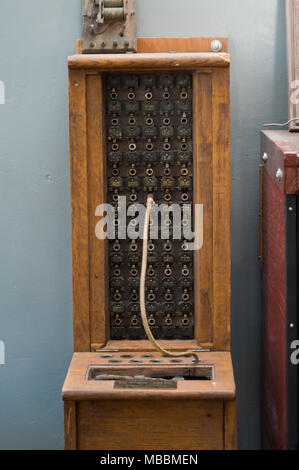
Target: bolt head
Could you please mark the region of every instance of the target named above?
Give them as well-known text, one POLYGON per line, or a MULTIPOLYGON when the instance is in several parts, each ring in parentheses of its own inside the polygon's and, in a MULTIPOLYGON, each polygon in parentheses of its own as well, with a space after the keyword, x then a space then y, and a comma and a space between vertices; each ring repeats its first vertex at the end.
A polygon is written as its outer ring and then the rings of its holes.
POLYGON ((290 325, 290 329, 291 327, 293 329, 295 326, 292 322, 290 325))
POLYGON ((264 153, 262 159, 265 163, 267 162, 269 157, 267 153, 264 153))
POLYGON ((282 179, 283 175, 283 173, 281 169, 279 168, 277 171, 276 175, 276 179, 279 181, 282 179))
POLYGON ((213 40, 210 45, 211 51, 214 52, 220 52, 222 50, 223 46, 221 41, 219 40, 213 40))

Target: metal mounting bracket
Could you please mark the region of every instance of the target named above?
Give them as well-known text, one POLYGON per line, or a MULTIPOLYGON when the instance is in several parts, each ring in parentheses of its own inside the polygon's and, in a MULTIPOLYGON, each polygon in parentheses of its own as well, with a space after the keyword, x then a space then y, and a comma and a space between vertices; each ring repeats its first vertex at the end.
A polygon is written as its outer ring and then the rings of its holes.
POLYGON ((137 27, 136 0, 83 0, 83 35, 82 50, 84 54, 101 53, 114 53, 137 52, 137 27))

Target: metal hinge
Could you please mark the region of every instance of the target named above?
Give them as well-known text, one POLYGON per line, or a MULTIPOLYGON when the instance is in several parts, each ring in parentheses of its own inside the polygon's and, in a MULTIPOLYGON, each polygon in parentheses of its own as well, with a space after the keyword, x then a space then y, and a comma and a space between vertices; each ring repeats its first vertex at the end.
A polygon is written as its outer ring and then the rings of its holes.
POLYGON ((83 43, 82 45, 83 53, 112 53, 133 52, 137 52, 137 29, 136 6, 136 0, 83 0, 83 43))

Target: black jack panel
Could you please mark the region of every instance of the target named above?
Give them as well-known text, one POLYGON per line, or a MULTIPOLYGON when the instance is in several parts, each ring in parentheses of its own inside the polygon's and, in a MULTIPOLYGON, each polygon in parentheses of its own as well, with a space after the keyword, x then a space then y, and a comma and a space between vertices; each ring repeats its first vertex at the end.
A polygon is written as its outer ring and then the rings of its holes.
MULTIPOLYGON (((107 160, 108 201, 115 209, 115 220, 116 240, 109 240, 109 294, 110 316, 110 338, 116 340, 138 340, 147 338, 141 320, 139 298, 139 288, 142 252, 142 240, 118 239, 119 222, 118 205, 121 197, 126 197, 127 209, 139 203, 145 205, 148 193, 153 193, 156 204, 172 205, 179 204, 181 211, 180 229, 183 234, 183 228, 185 223, 183 207, 192 212, 193 202, 193 145, 192 141, 193 119, 192 74, 107 75, 105 84, 106 106, 107 160)), ((146 288, 147 314, 154 338, 171 340, 182 339, 192 339, 194 335, 194 308, 193 273, 194 261, 193 252, 188 250, 183 235, 181 239, 174 238, 175 225, 177 222, 170 211, 169 221, 163 222, 159 219, 159 239, 149 240, 146 288), (169 235, 165 240, 160 234, 169 229, 169 235)), ((136 215, 127 218, 127 223, 135 219, 136 215)))

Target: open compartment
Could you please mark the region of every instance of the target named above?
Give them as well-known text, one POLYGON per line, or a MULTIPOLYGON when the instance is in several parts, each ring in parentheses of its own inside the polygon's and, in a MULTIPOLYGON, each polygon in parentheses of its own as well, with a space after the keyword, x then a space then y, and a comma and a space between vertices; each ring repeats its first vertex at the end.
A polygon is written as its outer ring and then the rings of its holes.
POLYGON ((87 381, 115 381, 115 388, 141 388, 145 387, 154 388, 175 388, 178 381, 206 381, 215 380, 215 373, 213 365, 201 365, 188 367, 184 366, 173 366, 169 367, 165 366, 156 367, 134 366, 121 366, 117 367, 92 365, 88 367, 87 376, 87 381))

